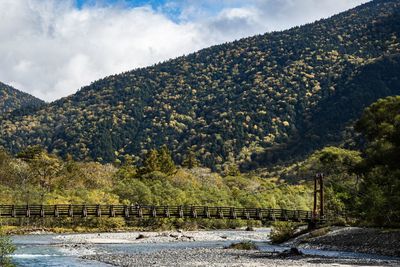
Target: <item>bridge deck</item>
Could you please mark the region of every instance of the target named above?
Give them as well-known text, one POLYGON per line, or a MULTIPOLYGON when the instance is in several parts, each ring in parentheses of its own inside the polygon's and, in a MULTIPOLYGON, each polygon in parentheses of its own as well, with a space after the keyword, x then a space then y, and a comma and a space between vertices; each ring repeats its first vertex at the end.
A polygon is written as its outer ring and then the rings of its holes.
POLYGON ((245 208, 223 207, 193 206, 144 206, 122 205, 73 205, 63 204, 61 205, 0 205, 0 218, 43 217, 104 217, 122 217, 127 219, 132 218, 198 218, 221 219, 234 219, 282 221, 312 221, 312 212, 301 210, 272 209, 264 208, 245 208))

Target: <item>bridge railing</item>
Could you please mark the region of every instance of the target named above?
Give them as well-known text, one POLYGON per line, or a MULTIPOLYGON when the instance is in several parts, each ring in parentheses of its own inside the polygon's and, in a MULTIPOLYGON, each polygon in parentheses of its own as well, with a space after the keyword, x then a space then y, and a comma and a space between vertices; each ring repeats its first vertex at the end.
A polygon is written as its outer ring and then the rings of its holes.
POLYGON ((269 208, 246 208, 224 207, 200 206, 163 206, 141 205, 89 205, 62 204, 58 205, 0 205, 0 218, 33 217, 113 217, 136 218, 188 218, 223 219, 235 219, 279 221, 309 221, 313 219, 312 212, 301 210, 273 209, 269 208))

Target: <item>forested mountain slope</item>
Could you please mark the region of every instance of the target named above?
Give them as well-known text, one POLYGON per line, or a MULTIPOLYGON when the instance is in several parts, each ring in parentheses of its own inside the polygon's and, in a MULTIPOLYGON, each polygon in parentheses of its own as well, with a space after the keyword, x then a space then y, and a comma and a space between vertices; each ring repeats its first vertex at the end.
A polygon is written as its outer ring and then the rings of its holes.
POLYGON ((36 107, 43 106, 44 102, 30 95, 15 89, 7 85, 0 82, 0 117, 12 112, 17 113, 17 110, 26 109, 30 109, 36 107))
POLYGON ((0 127, 0 144, 14 152, 28 145, 40 144, 62 156, 69 154, 78 159, 91 159, 110 162, 127 154, 140 155, 148 149, 166 144, 172 151, 176 161, 182 160, 189 149, 195 152, 202 163, 208 166, 217 167, 225 162, 242 162, 248 168, 302 155, 328 143, 340 141, 347 123, 359 116, 363 108, 379 98, 389 95, 400 94, 399 77, 400 0, 376 0, 335 16, 331 18, 281 32, 268 33, 213 47, 150 67, 131 71, 99 80, 82 89, 74 95, 55 102, 29 115, 12 117, 2 121, 0 127))

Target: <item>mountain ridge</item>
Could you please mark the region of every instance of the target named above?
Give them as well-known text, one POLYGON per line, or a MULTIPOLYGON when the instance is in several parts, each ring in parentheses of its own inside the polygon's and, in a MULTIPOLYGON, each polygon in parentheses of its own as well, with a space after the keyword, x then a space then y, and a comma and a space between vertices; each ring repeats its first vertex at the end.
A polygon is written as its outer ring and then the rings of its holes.
POLYGON ((15 113, 13 114, 19 113, 23 111, 36 109, 40 107, 45 103, 41 100, 27 93, 21 91, 1 82, 0 83, 0 116, 6 116, 10 113, 15 113))

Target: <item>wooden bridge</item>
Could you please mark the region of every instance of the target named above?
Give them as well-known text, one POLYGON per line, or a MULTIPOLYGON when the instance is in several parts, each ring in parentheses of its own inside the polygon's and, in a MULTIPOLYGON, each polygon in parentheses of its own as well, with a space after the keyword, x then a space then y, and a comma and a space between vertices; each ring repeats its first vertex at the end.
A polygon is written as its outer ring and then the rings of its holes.
POLYGON ((88 217, 121 217, 126 219, 143 218, 190 218, 194 219, 198 218, 213 219, 239 219, 250 220, 273 221, 286 221, 309 222, 316 220, 311 211, 278 209, 260 208, 245 208, 223 207, 193 206, 151 206, 129 205, 74 205, 62 204, 60 205, 0 205, 0 218, 12 218, 33 217, 40 218, 51 217, 55 218, 60 217, 83 218, 88 217))

